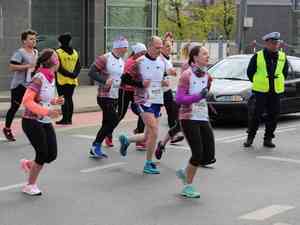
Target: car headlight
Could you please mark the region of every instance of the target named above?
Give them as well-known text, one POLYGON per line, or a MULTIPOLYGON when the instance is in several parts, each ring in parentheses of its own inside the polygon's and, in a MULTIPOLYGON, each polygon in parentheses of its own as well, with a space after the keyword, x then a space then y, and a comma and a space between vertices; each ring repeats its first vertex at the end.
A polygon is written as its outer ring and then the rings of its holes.
POLYGON ((244 101, 244 98, 242 96, 238 95, 228 95, 224 96, 220 96, 216 97, 216 101, 225 102, 240 102, 244 101))

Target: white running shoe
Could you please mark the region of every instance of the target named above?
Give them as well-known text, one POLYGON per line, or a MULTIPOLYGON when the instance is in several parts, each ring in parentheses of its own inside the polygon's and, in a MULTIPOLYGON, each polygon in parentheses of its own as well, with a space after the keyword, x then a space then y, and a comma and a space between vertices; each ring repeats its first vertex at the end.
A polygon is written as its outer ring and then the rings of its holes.
POLYGON ((22 190, 22 192, 31 196, 37 196, 42 195, 42 193, 39 189, 36 184, 32 185, 27 184, 27 185, 24 186, 22 190))

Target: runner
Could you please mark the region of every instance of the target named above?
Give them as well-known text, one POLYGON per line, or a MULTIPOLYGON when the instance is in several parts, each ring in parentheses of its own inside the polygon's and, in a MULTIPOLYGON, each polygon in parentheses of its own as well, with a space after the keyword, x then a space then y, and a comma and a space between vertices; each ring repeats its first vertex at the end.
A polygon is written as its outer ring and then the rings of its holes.
POLYGON ((33 160, 21 159, 21 167, 25 172, 29 173, 28 182, 23 188, 22 192, 29 195, 41 195, 42 193, 37 185, 37 179, 45 163, 50 163, 56 159, 57 155, 57 144, 55 132, 51 122, 51 118, 57 118, 60 114, 59 110, 51 109, 51 105, 62 105, 65 100, 61 97, 54 98, 55 92, 55 72, 58 68, 59 62, 57 55, 53 49, 44 49, 38 59, 34 76, 26 91, 23 99, 23 103, 25 110, 22 121, 22 128, 33 147, 36 153, 35 159, 33 160))
POLYGON ((11 129, 11 125, 15 116, 15 115, 19 108, 22 102, 23 97, 26 90, 26 87, 31 80, 31 74, 34 69, 37 60, 38 52, 35 48, 36 44, 36 39, 37 33, 32 30, 26 30, 21 35, 22 47, 17 50, 16 51, 11 58, 10 61, 9 67, 13 74, 11 75, 13 76, 10 88, 11 90, 11 105, 6 115, 5 126, 3 129, 3 133, 8 141, 14 141, 16 140, 13 134, 11 129))
POLYGON ((132 106, 133 111, 138 115, 141 115, 146 127, 144 134, 135 135, 129 138, 125 135, 119 135, 120 147, 120 152, 122 156, 126 156, 129 145, 133 142, 137 142, 146 141, 147 154, 146 155, 146 160, 144 168, 144 173, 151 174, 159 174, 160 172, 156 165, 152 161, 154 151, 158 133, 158 118, 160 115, 160 109, 163 103, 163 93, 162 86, 169 86, 168 81, 163 80, 164 73, 167 69, 164 63, 159 56, 162 46, 163 46, 162 41, 159 37, 154 36, 151 39, 148 46, 148 51, 144 58, 139 62, 138 67, 139 72, 137 75, 136 79, 143 82, 143 88, 137 88, 135 92, 135 102, 132 106))
MULTIPOLYGON (((181 195, 190 198, 199 198, 200 194, 196 191, 192 185, 197 169, 200 165, 205 163, 204 159, 207 160, 209 157, 205 155, 213 155, 214 157, 215 146, 213 131, 209 122, 208 109, 206 98, 209 90, 212 79, 207 72, 207 68, 209 56, 207 48, 196 46, 190 51, 189 58, 189 62, 190 67, 182 73, 178 86, 176 97, 176 101, 181 105, 179 113, 179 117, 184 135, 191 149, 192 155, 186 168, 187 169, 181 169, 176 172, 177 176, 181 179, 184 185, 181 195)), ((216 161, 213 157, 208 163, 213 163, 216 161)))
MULTIPOLYGON (((106 137, 112 133, 114 129, 117 125, 119 121, 119 116, 117 110, 119 89, 121 81, 121 76, 124 72, 124 62, 122 58, 127 51, 128 47, 128 42, 126 38, 120 37, 113 42, 113 47, 112 51, 105 54, 97 57, 95 61, 92 65, 89 72, 89 76, 93 79, 99 83, 98 94, 97 100, 98 104, 102 110, 103 116, 102 125, 94 141, 90 150, 90 156, 96 158, 103 157, 107 157, 107 155, 101 147, 103 141, 106 137)), ((112 141, 108 144, 112 145, 112 141)))
MULTIPOLYGON (((137 43, 131 47, 133 51, 131 55, 127 60, 125 64, 125 69, 124 73, 122 77, 121 85, 119 90, 118 107, 119 122, 123 119, 128 109, 129 105, 129 103, 133 103, 134 101, 134 91, 136 87, 143 87, 143 85, 142 81, 136 81, 132 78, 136 76, 137 70, 137 65, 138 61, 142 58, 142 56, 146 54, 147 50, 145 45, 141 43, 137 43)), ((144 142, 140 142, 136 143, 136 149, 139 150, 143 151, 145 150, 145 146, 144 142)), ((139 116, 138 122, 143 124, 141 117, 139 116)), ((109 135, 110 138, 113 135, 109 135)))

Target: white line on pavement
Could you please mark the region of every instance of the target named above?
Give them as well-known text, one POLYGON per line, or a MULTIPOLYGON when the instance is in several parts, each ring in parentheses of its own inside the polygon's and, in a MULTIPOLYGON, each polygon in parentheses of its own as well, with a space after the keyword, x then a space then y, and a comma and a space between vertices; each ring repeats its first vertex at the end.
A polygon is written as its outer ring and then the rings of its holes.
POLYGON ((3 191, 5 191, 17 188, 24 187, 22 186, 26 185, 26 183, 21 183, 17 184, 7 186, 1 187, 0 188, 0 192, 3 191))
POLYGON ((224 137, 216 138, 216 141, 221 141, 229 139, 233 139, 243 137, 246 135, 244 134, 238 134, 240 135, 236 135, 224 137))
POLYGON ((287 158, 274 157, 270 156, 258 156, 255 158, 269 160, 277 161, 286 162, 300 164, 300 160, 298 160, 287 158))
POLYGON ((294 208, 293 206, 283 205, 273 205, 251 212, 240 217, 238 218, 246 220, 251 220, 262 221, 272 217, 276 215, 292 209, 294 208))
POLYGON ((286 129, 281 129, 275 132, 276 133, 281 133, 289 131, 294 131, 297 129, 295 128, 284 128, 286 129))
POLYGON ((183 150, 190 150, 190 148, 188 147, 181 146, 167 145, 167 148, 182 149, 183 150))
POLYGON ((80 138, 89 139, 93 139, 91 140, 95 139, 95 136, 83 135, 72 135, 70 136, 80 138))
POLYGON ((102 166, 99 166, 91 168, 80 170, 81 173, 85 173, 94 172, 100 170, 102 170, 115 167, 121 166, 126 164, 128 163, 120 162, 118 163, 114 163, 102 166))
POLYGON ((274 224, 272 225, 290 225, 292 224, 282 223, 276 223, 274 224))

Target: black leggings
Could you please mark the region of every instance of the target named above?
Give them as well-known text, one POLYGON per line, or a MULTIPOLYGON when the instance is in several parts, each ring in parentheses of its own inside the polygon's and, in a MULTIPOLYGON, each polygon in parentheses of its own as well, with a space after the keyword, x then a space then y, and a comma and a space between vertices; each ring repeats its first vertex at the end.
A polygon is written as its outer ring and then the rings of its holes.
POLYGON ((107 136, 111 135, 113 131, 118 124, 119 120, 119 116, 117 110, 118 100, 109 98, 97 97, 97 102, 100 107, 102 110, 103 117, 102 120, 102 125, 100 129, 97 134, 96 138, 93 143, 94 144, 102 144, 103 141, 107 136))
POLYGON ((11 90, 11 105, 6 115, 6 119, 5 124, 6 128, 10 128, 16 113, 18 110, 22 102, 23 97, 25 93, 26 89, 24 86, 20 85, 19 86, 11 90))
MULTIPOLYGON (((119 90, 118 103, 118 125, 125 116, 128 110, 129 104, 134 102, 134 92, 132 91, 127 91, 120 88, 119 90)), ((139 129, 138 131, 137 133, 143 133, 144 128, 144 124, 140 116, 139 115, 138 124, 139 129), (142 131, 139 132, 139 130, 140 130, 142 131)), ((112 137, 112 134, 109 134, 108 137, 112 137)))
POLYGON ((56 135, 53 127, 51 123, 42 123, 34 119, 29 119, 23 118, 22 121, 22 126, 23 130, 30 142, 34 148, 36 153, 35 162, 40 165, 42 165, 45 163, 49 163, 53 161, 57 158, 57 146, 56 135))
POLYGON ((213 131, 211 126, 209 122, 205 121, 185 120, 181 120, 182 130, 189 145, 191 149, 192 155, 189 161, 191 165, 195 166, 206 165, 215 162, 215 144, 213 131))
POLYGON ((63 96, 65 100, 65 103, 61 106, 62 110, 62 116, 63 114, 62 121, 67 122, 72 122, 72 118, 74 109, 73 98, 74 90, 76 86, 74 85, 67 84, 62 86, 58 84, 57 85, 57 91, 59 96, 63 96))

